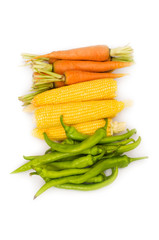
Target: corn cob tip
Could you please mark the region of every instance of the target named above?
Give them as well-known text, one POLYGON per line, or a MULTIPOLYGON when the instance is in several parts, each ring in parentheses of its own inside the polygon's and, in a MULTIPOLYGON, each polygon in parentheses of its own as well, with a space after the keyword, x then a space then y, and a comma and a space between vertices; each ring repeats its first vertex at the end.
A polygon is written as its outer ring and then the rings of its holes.
POLYGON ((112 120, 111 126, 112 132, 111 136, 112 135, 115 133, 119 133, 120 132, 125 131, 126 127, 126 123, 124 122, 119 122, 115 121, 113 122, 112 120))
POLYGON ((127 100, 123 101, 124 103, 124 107, 131 107, 133 105, 133 101, 131 100, 127 100))
POLYGON ((33 104, 28 104, 30 105, 25 106, 23 109, 24 112, 34 112, 35 108, 33 104))
MULTIPOLYGON (((43 139, 43 132, 37 128, 34 128, 32 131, 32 136, 40 139, 43 139)), ((33 117, 33 122, 35 122, 35 117, 33 117)))

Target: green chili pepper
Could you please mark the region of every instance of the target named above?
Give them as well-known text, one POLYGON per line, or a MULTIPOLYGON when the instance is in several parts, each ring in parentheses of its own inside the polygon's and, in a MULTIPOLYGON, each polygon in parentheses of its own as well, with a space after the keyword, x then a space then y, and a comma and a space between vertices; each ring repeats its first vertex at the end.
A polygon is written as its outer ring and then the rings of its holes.
POLYGON ((52 165, 60 169, 67 169, 78 168, 82 168, 93 165, 93 163, 94 163, 92 159, 93 157, 92 155, 89 155, 85 156, 78 158, 74 159, 76 160, 68 161, 64 161, 56 162, 52 163, 52 165))
POLYGON ((113 136, 109 136, 105 138, 104 138, 98 143, 101 144, 106 144, 107 143, 119 141, 130 138, 132 135, 136 134, 137 130, 136 132, 136 129, 133 129, 124 134, 120 135, 113 136))
MULTIPOLYGON (((60 120, 63 127, 65 131, 67 137, 72 139, 75 140, 79 141, 83 141, 89 137, 91 136, 84 134, 83 134, 77 131, 75 127, 71 126, 66 126, 68 125, 64 124, 63 120, 63 116, 60 116, 60 120)), ((103 144, 117 141, 123 140, 129 138, 134 134, 136 133, 136 129, 132 129, 132 130, 127 132, 127 133, 121 135, 113 136, 106 137, 100 140, 99 143, 99 144, 103 144)))
POLYGON ((141 137, 140 137, 135 141, 134 142, 134 143, 126 145, 121 146, 119 145, 117 150, 116 147, 118 146, 110 145, 103 145, 104 148, 107 153, 109 153, 115 151, 119 154, 135 149, 140 143, 141 141, 141 137))
MULTIPOLYGON (((35 167, 40 165, 43 164, 49 163, 63 159, 64 160, 69 158, 67 157, 71 157, 73 156, 80 155, 76 153, 65 153, 57 152, 53 152, 40 156, 22 156, 27 160, 31 160, 14 171, 11 173, 17 173, 29 170, 34 166, 35 167)), ((103 152, 103 149, 99 146, 95 146, 82 152, 80 154, 84 154, 89 155, 87 154, 93 155, 97 155, 103 152)))
POLYGON ((78 184, 86 182, 89 179, 93 177, 106 170, 111 168, 116 167, 122 168, 128 166, 128 164, 134 161, 142 159, 144 159, 147 157, 135 158, 130 158, 125 155, 121 156, 115 157, 101 161, 98 163, 93 167, 86 173, 80 176, 76 179, 71 180, 68 182, 78 184))
MULTIPOLYGON (((56 187, 63 186, 64 183, 68 183, 69 181, 77 178, 77 176, 68 176, 70 177, 66 177, 57 179, 50 180, 49 178, 45 178, 43 179, 47 182, 38 190, 39 191, 35 194, 34 199, 36 198, 48 189, 54 186, 56 187)), ((87 187, 88 185, 88 189, 86 190, 94 190, 105 186, 113 182, 117 176, 118 172, 117 168, 116 167, 113 171, 112 169, 112 175, 107 178, 107 179, 102 182, 100 183, 90 184, 86 184, 87 187), (100 184, 101 185, 96 185, 96 184, 100 184), (107 183, 106 181, 107 180, 107 183)), ((89 179, 89 181, 95 181, 95 177, 94 179, 89 179)), ((75 185, 74 183, 73 185, 75 185)))
MULTIPOLYGON (((107 177, 106 176, 104 172, 102 173, 97 176, 87 180, 87 183, 95 183, 104 181, 107 177)), ((37 168, 37 171, 30 174, 31 175, 39 175, 40 177, 41 169, 42 168, 37 168)), ((52 180, 50 178, 46 178, 42 177, 43 178, 45 182, 48 182, 52 180)))
POLYGON ((59 185, 54 186, 57 188, 61 188, 65 189, 74 190, 87 191, 96 190, 106 186, 110 184, 117 178, 118 173, 118 169, 117 167, 113 169, 112 170, 112 174, 103 181, 104 182, 93 184, 79 184, 67 183, 59 185))
POLYGON ((75 160, 69 161, 64 161, 56 162, 52 163, 52 166, 57 167, 57 169, 65 169, 80 168, 84 168, 92 165, 99 160, 104 156, 105 151, 102 152, 102 153, 96 156, 89 155, 78 158, 73 159, 75 160))
MULTIPOLYGON (((89 171, 89 168, 77 169, 68 169, 56 171, 50 171, 44 168, 45 169, 41 169, 41 172, 38 174, 43 178, 49 178, 51 179, 56 178, 60 178, 68 176, 79 175, 85 173, 89 171)), ((37 170, 36 166, 34 169, 37 170)))
POLYGON ((34 199, 40 195, 45 191, 50 188, 54 186, 63 184, 69 182, 69 180, 72 180, 77 178, 77 176, 70 176, 66 177, 57 179, 49 180, 51 181, 45 180, 47 181, 37 192, 34 197, 34 199))
MULTIPOLYGON (((107 178, 102 174, 100 174, 97 176, 87 180, 87 183, 98 183, 103 181, 107 178)), ((32 172, 29 174, 30 176, 35 175, 41 175, 37 172, 32 172)), ((48 178, 45 178, 41 176, 42 178, 46 180, 46 182, 50 181, 52 179, 48 178)))
POLYGON ((25 157, 24 155, 24 158, 30 160, 31 157, 32 160, 23 165, 11 173, 17 173, 21 172, 26 171, 32 168, 32 166, 38 166, 38 165, 47 163, 56 161, 62 159, 64 159, 71 156, 78 155, 74 153, 66 153, 55 152, 47 154, 41 156, 37 156, 25 157))
POLYGON ((89 136, 90 135, 83 134, 77 131, 75 127, 73 126, 68 126, 64 124, 63 119, 63 115, 61 115, 60 118, 61 125, 62 125, 65 131, 67 137, 73 139, 73 140, 82 141, 88 138, 89 136))
POLYGON ((54 142, 49 139, 46 133, 44 133, 44 138, 46 142, 51 148, 52 149, 58 151, 58 152, 79 153, 94 146, 99 143, 100 140, 106 136, 106 130, 108 122, 107 118, 106 121, 106 123, 104 127, 97 129, 93 136, 88 137, 85 141, 84 139, 84 141, 74 145, 65 144, 63 145, 59 143, 54 142))
POLYGON ((115 142, 111 143, 113 142, 109 143, 105 144, 107 145, 120 146, 126 145, 127 144, 131 142, 135 142, 136 141, 132 138, 131 138, 124 140, 115 142))
MULTIPOLYGON (((75 144, 78 142, 73 140, 74 139, 68 138, 66 139, 60 143, 63 144, 75 144)), ((49 153, 54 152, 54 149, 53 151, 50 147, 48 150, 46 150, 45 154, 49 153)))

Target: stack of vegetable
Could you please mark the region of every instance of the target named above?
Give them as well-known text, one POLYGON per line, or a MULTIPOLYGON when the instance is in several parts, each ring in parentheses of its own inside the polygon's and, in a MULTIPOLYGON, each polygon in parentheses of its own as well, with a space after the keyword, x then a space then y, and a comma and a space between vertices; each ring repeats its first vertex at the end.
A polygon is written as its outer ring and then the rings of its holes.
POLYGON ((36 193, 35 198, 47 189, 53 186, 60 188, 83 190, 92 190, 100 188, 109 184, 114 181, 117 176, 118 171, 118 167, 126 167, 130 162, 143 158, 137 158, 133 159, 122 154, 137 147, 141 140, 140 136, 136 141, 130 137, 136 132, 135 128, 121 135, 111 136, 115 133, 119 133, 125 130, 125 123, 112 120, 125 106, 124 102, 115 100, 117 88, 117 83, 114 79, 126 75, 112 73, 112 70, 130 66, 133 61, 131 47, 127 46, 122 48, 110 49, 106 46, 94 46, 63 51, 56 51, 49 54, 39 55, 22 54, 27 60, 27 64, 31 66, 33 70, 33 82, 30 93, 19 98, 27 109, 32 109, 34 112, 36 127, 33 131, 33 135, 46 141, 50 148, 43 156, 35 156, 23 157, 30 161, 13 172, 14 173, 23 172, 31 169, 36 170, 30 174, 40 175, 46 182, 42 188, 36 193), (112 169, 112 174, 109 176, 103 172, 108 169, 112 169))

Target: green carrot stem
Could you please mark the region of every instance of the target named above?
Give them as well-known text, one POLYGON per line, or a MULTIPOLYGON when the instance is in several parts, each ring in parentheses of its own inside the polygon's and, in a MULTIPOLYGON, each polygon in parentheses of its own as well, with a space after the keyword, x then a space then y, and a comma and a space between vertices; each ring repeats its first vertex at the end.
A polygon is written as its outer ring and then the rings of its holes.
POLYGON ((127 45, 123 47, 113 48, 115 49, 110 49, 110 56, 111 56, 113 61, 120 60, 120 61, 131 62, 133 61, 133 55, 132 57, 133 51, 133 49, 129 46, 127 45))
MULTIPOLYGON (((24 59, 30 60, 36 57, 37 56, 39 55, 30 54, 24 53, 22 54, 21 54, 24 59)), ((34 61, 41 61, 41 60, 45 61, 49 61, 49 58, 48 58, 40 57, 42 58, 34 59, 34 61)))
POLYGON ((33 71, 37 71, 35 70, 41 71, 45 70, 51 72, 53 71, 53 65, 45 62, 43 61, 34 61, 33 59, 32 63, 32 67, 33 71))

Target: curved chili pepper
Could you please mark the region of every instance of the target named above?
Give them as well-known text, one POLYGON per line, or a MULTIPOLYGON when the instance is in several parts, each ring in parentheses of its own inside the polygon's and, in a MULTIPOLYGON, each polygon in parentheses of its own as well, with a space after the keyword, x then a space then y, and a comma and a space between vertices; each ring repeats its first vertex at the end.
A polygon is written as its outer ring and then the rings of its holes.
MULTIPOLYGON (((76 144, 76 141, 72 140, 74 139, 69 138, 65 139, 65 140, 60 143, 62 144, 76 144)), ((49 149, 45 151, 45 154, 49 153, 54 152, 54 149, 53 151, 50 147, 49 149)))
POLYGON ((124 140, 115 142, 111 143, 113 142, 109 143, 105 144, 107 145, 120 146, 126 145, 127 144, 131 142, 135 142, 136 141, 132 138, 131 138, 124 140))
POLYGON ((24 156, 25 159, 30 160, 31 157, 32 160, 23 165, 11 173, 17 173, 21 172, 26 171, 32 168, 33 165, 35 167, 41 164, 43 164, 56 161, 62 159, 64 159, 68 157, 78 155, 75 153, 66 153, 56 152, 52 152, 54 153, 49 153, 45 155, 39 156, 32 156, 26 157, 24 156))
POLYGON ((139 138, 135 141, 133 141, 135 142, 127 145, 124 145, 120 146, 119 144, 118 149, 115 148, 118 146, 110 145, 102 145, 107 153, 112 153, 110 152, 115 151, 119 154, 135 149, 140 143, 141 142, 141 138, 139 135, 139 138))
MULTIPOLYGON (((85 173, 89 171, 89 168, 75 169, 67 169, 56 171, 50 171, 44 168, 45 169, 41 169, 41 171, 39 175, 43 178, 51 178, 51 179, 64 177, 68 176, 79 175, 85 173)), ((35 169, 36 171, 36 166, 35 169)))
POLYGON ((137 158, 130 158, 125 155, 121 156, 115 157, 113 157, 109 159, 104 160, 99 162, 86 173, 73 180, 72 179, 68 182, 78 184, 83 183, 87 181, 87 179, 91 178, 106 170, 111 168, 116 167, 122 168, 128 166, 128 165, 130 162, 142 159, 146 158, 145 157, 137 158))
POLYGON ((70 176, 66 177, 57 179, 50 180, 50 181, 47 179, 45 179, 46 183, 38 190, 34 197, 34 199, 40 195, 48 189, 52 187, 61 184, 59 185, 69 182, 69 180, 72 180, 77 178, 77 176, 70 176))
POLYGON ((110 184, 115 181, 116 177, 117 179, 118 172, 118 168, 116 167, 112 169, 112 174, 103 181, 104 182, 93 184, 78 184, 68 183, 54 186, 57 188, 67 189, 72 190, 89 191, 96 190, 106 186, 110 184))
MULTIPOLYGON (((107 177, 106 176, 104 172, 102 172, 102 173, 92 178, 87 180, 87 183, 95 183, 104 181, 107 177)), ((36 172, 33 172, 29 175, 39 175, 40 176, 41 169, 39 168, 38 170, 38 167, 36 172)), ((50 178, 46 178, 42 177, 43 178, 45 182, 48 182, 52 180, 50 178)))
MULTIPOLYGON (((37 192, 34 197, 34 199, 36 198, 48 189, 54 186, 58 186, 56 187, 63 186, 61 185, 69 182, 72 181, 78 177, 76 176, 70 176, 68 177, 57 179, 55 179, 50 181, 48 180, 49 179, 45 180, 49 182, 46 182, 37 192)), ((94 190, 105 186, 113 182, 116 178, 118 173, 118 169, 116 168, 112 171, 112 175, 110 176, 104 181, 100 183, 92 184, 86 184, 87 188, 87 190, 94 190)), ((84 184, 82 184, 83 188, 84 191, 84 184)), ((77 190, 82 190, 82 188, 80 189, 77 190)), ((80 185, 76 185, 79 186, 80 188, 80 185)), ((85 189, 86 191, 86 186, 85 189)))
POLYGON ((136 132, 136 129, 133 129, 124 134, 120 135, 113 136, 109 136, 105 138, 104 138, 98 143, 101 144, 107 144, 107 143, 119 141, 130 138, 132 135, 136 134, 137 130, 136 132))
MULTIPOLYGON (((78 132, 78 131, 75 127, 66 125, 66 123, 65 125, 63 121, 63 117, 61 114, 60 118, 61 124, 63 127, 65 131, 67 137, 72 139, 75 140, 79 141, 83 141, 89 137, 91 136, 78 132)), ((109 136, 104 138, 99 141, 99 144, 103 144, 117 141, 123 140, 129 138, 134 134, 136 133, 136 129, 133 129, 124 134, 120 135, 113 136, 109 136)))
POLYGON ((91 155, 86 155, 88 156, 84 156, 79 158, 75 158, 74 160, 70 161, 65 161, 55 162, 51 164, 59 169, 67 169, 78 168, 82 168, 93 165, 93 163, 94 163, 92 159, 94 157, 91 155))
POLYGON ((99 143, 100 140, 106 136, 106 130, 108 122, 107 118, 106 120, 106 123, 104 127, 97 129, 95 133, 91 136, 90 136, 82 142, 79 143, 74 145, 64 144, 54 142, 50 140, 45 132, 44 133, 44 138, 46 142, 51 148, 51 149, 55 150, 59 152, 70 153, 79 153, 94 146, 99 143))
MULTIPOLYGON (((50 165, 58 169, 67 169, 80 168, 84 168, 92 165, 102 158, 103 157, 105 153, 104 149, 103 148, 103 152, 100 154, 96 156, 89 155, 78 158, 75 158, 75 159, 71 161, 66 161, 54 162, 50 165)), ((46 168, 47 170, 47 167, 46 168)))

